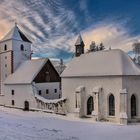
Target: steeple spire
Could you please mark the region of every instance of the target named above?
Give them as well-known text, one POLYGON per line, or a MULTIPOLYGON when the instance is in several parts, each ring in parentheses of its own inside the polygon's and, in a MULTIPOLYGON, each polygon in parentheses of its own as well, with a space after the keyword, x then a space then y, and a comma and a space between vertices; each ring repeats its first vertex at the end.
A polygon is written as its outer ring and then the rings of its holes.
POLYGON ((6 41, 11 39, 12 41, 12 39, 16 40, 23 41, 30 43, 32 43, 25 35, 18 27, 17 24, 17 22, 15 22, 15 26, 11 29, 12 30, 5 35, 7 36, 3 36, 5 37, 0 41, 6 41))
POLYGON ((75 56, 77 57, 81 55, 82 54, 84 54, 84 47, 85 45, 82 38, 81 34, 80 33, 76 41, 75 46, 75 56))

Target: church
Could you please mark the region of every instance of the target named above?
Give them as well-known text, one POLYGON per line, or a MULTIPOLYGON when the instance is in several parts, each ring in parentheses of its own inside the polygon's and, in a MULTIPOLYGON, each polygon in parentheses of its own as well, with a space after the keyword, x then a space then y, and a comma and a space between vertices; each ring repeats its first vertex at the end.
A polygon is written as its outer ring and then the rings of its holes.
POLYGON ((62 103, 63 99, 61 97, 61 79, 58 73, 49 59, 31 59, 32 52, 31 49, 32 42, 25 35, 19 28, 16 24, 15 25, 12 29, 0 42, 0 105, 6 106, 7 107, 11 107, 18 108, 26 110, 35 110, 39 109, 44 110, 52 110, 56 112, 58 112, 58 110, 54 109, 55 107, 60 108, 59 110, 62 108, 62 103))
POLYGON ((75 116, 83 118, 91 118, 95 121, 108 121, 117 123, 122 124, 126 124, 130 122, 136 122, 140 121, 140 66, 133 61, 126 53, 118 49, 97 51, 97 52, 84 53, 84 43, 80 35, 77 40, 75 45, 76 49, 75 54, 76 57, 69 63, 67 67, 61 75, 62 81, 62 95, 67 99, 66 103, 67 113, 71 113, 75 114, 75 116))

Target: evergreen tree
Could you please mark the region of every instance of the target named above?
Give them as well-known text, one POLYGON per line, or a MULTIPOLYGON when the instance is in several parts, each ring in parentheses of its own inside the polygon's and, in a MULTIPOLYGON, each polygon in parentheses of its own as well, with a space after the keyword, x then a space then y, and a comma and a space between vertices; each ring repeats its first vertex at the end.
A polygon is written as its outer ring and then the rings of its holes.
POLYGON ((103 44, 104 43, 100 43, 99 48, 99 50, 104 50, 105 48, 103 44))
POLYGON ((90 45, 90 52, 95 52, 96 50, 96 44, 93 40, 90 45))

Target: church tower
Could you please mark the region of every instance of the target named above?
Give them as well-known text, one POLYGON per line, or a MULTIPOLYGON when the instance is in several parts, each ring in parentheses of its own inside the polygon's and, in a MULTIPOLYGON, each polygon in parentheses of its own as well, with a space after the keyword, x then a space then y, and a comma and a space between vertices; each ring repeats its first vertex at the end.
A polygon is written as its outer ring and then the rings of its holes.
MULTIPOLYGON (((12 29, 0 42, 0 85, 2 85, 4 81, 8 76, 9 75, 13 73, 24 61, 29 60, 30 60, 31 54, 31 42, 23 33, 18 27, 16 23, 15 25, 12 29)), ((0 88, 0 94, 1 92, 1 86, 0 88)))
POLYGON ((79 35, 77 40, 75 44, 75 56, 77 57, 81 55, 82 54, 84 54, 84 46, 85 46, 83 41, 81 35, 79 35))

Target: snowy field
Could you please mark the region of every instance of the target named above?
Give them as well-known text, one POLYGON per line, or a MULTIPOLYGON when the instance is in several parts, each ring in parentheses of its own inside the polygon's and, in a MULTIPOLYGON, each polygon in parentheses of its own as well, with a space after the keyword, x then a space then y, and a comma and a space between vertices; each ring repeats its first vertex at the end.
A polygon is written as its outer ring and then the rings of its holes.
POLYGON ((93 123, 89 122, 92 120, 83 120, 82 123, 80 119, 79 119, 74 120, 70 121, 70 117, 59 116, 59 115, 48 114, 41 112, 25 112, 20 110, 4 108, 5 107, 0 107, 0 140, 140 140, 140 124, 134 125, 129 125, 127 126, 104 123, 99 122, 97 123, 93 123))

